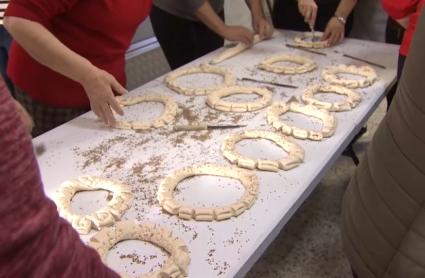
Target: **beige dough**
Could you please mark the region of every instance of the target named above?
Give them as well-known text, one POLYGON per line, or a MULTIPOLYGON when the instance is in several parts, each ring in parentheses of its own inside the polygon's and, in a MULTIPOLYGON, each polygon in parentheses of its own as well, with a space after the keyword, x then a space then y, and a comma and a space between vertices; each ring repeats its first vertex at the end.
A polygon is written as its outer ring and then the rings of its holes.
POLYGON ((301 97, 304 102, 308 104, 313 105, 319 108, 334 112, 347 111, 352 109, 356 107, 361 101, 361 96, 356 92, 348 88, 336 85, 323 84, 321 85, 315 85, 307 87, 301 97), (332 102, 320 101, 313 96, 318 93, 324 93, 335 93, 340 95, 344 95, 347 97, 345 101, 337 102, 332 102))
POLYGON ((119 220, 128 208, 130 208, 133 196, 129 187, 117 181, 98 177, 90 177, 88 176, 66 181, 59 187, 55 194, 54 199, 60 215, 72 224, 73 227, 81 234, 88 234, 93 227, 98 230, 102 227, 112 225, 115 221, 119 220), (75 194, 80 191, 88 191, 99 190, 102 189, 112 192, 113 196, 106 206, 94 212, 87 215, 81 215, 71 212, 71 201, 75 194))
POLYGON ((259 64, 258 67, 263 70, 275 73, 284 74, 299 74, 312 71, 317 67, 315 63, 310 59, 300 56, 293 55, 287 54, 280 54, 266 59, 259 64), (298 66, 285 66, 273 65, 278 62, 282 62, 283 61, 292 62, 298 64, 298 66))
POLYGON ((304 105, 297 102, 290 102, 288 103, 282 102, 278 103, 275 103, 268 108, 267 113, 267 119, 268 123, 272 125, 276 130, 280 130, 284 134, 292 136, 298 139, 308 139, 316 141, 319 141, 326 137, 330 137, 335 133, 336 127, 336 120, 335 116, 328 111, 323 109, 320 109, 312 105, 304 105), (323 122, 322 131, 314 131, 302 129, 294 126, 289 125, 283 122, 279 118, 279 116, 290 111, 296 113, 300 113, 305 115, 319 119, 323 122))
POLYGON ((152 121, 148 122, 136 121, 132 122, 128 121, 117 121, 114 127, 119 129, 123 129, 144 130, 154 128, 159 128, 164 126, 174 121, 175 117, 177 113, 178 106, 176 102, 170 97, 165 96, 161 95, 145 95, 141 96, 122 98, 118 98, 118 101, 121 106, 129 106, 144 102, 157 102, 161 103, 165 106, 163 114, 158 118, 152 121))
POLYGON ((232 72, 224 68, 211 66, 207 64, 201 64, 201 66, 178 69, 172 72, 165 77, 165 82, 168 88, 177 92, 184 95, 204 95, 208 94, 213 91, 230 86, 232 86, 236 83, 236 79, 232 72), (216 87, 208 88, 192 88, 181 86, 176 84, 176 80, 180 77, 186 75, 195 74, 197 73, 208 73, 217 74, 223 76, 224 82, 216 87))
POLYGON ((321 32, 314 32, 314 38, 312 32, 306 32, 301 35, 296 36, 294 39, 294 45, 305 48, 327 48, 328 46, 328 41, 321 41, 321 40, 323 33, 321 32))
MULTIPOLYGON (((252 46, 244 44, 245 43, 238 43, 236 46, 226 49, 220 53, 209 62, 210 64, 214 65, 222 62, 234 56, 235 56, 244 51, 252 46)), ((253 45, 258 43, 265 39, 260 39, 259 35, 257 33, 254 37, 253 45)))
POLYGON ((159 270, 139 276, 137 277, 144 278, 181 277, 187 277, 188 273, 188 269, 190 262, 190 258, 187 247, 183 241, 179 239, 175 239, 171 231, 153 223, 138 223, 134 221, 123 221, 119 222, 116 222, 114 226, 104 228, 92 237, 88 244, 98 252, 105 264, 108 252, 113 246, 122 241, 129 240, 139 240, 149 242, 165 250, 169 255, 169 257, 163 266, 159 270))
POLYGON ((229 160, 232 163, 242 167, 251 169, 256 168, 260 170, 277 172, 280 169, 285 170, 289 170, 296 167, 302 163, 304 158, 304 150, 298 145, 293 142, 286 136, 273 132, 261 130, 250 130, 232 134, 226 138, 221 147, 222 152, 225 158, 229 160), (266 139, 273 142, 289 154, 286 158, 279 160, 266 160, 245 158, 236 151, 235 145, 239 142, 246 139, 266 139))
POLYGON ((242 112, 251 111, 255 111, 266 107, 271 104, 272 100, 272 93, 268 89, 255 87, 251 87, 231 86, 232 87, 223 88, 213 92, 209 94, 207 100, 207 104, 212 108, 222 111, 242 112), (262 97, 258 101, 241 103, 224 101, 222 98, 232 95, 241 94, 256 94, 262 97))
POLYGON ((340 85, 345 87, 354 89, 355 88, 362 88, 370 86, 378 79, 376 71, 372 68, 368 66, 364 66, 358 67, 353 65, 349 65, 339 64, 341 65, 331 66, 326 68, 322 71, 321 75, 324 80, 332 84, 340 85), (347 79, 338 77, 338 73, 345 73, 349 74, 358 75, 365 78, 357 80, 355 79, 347 79))
POLYGON ((157 194, 157 198, 164 211, 168 212, 169 214, 176 215, 180 218, 188 220, 193 219, 197 221, 219 221, 235 217, 251 207, 257 198, 258 192, 258 181, 256 176, 251 172, 234 167, 222 166, 206 164, 207 165, 193 165, 195 166, 180 169, 174 172, 164 179, 160 185, 157 194), (224 207, 214 208, 207 208, 201 207, 195 208, 185 206, 174 199, 173 193, 179 182, 189 177, 199 175, 209 175, 227 177, 239 180, 245 188, 245 193, 238 201, 233 204, 228 205, 224 207))

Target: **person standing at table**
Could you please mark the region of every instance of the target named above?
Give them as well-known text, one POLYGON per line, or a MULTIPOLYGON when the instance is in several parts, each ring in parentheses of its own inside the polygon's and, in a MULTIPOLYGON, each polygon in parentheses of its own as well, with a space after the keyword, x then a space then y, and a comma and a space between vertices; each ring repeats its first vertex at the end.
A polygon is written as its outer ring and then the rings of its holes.
MULTIPOLYGON (((240 42, 250 45, 253 40, 253 32, 244 27, 238 26, 229 26, 224 23, 224 0, 153 0, 153 6, 151 12, 150 17, 154 31, 169 64, 173 70, 223 46, 225 40, 240 42)), ((261 0, 246 0, 252 14, 252 19, 254 30, 263 37, 271 37, 273 30, 272 26, 266 19, 264 15, 261 0)))
POLYGON ((21 108, 11 97, 0 76, 0 147, 2 151, 0 158, 0 231, 0 277, 56 277, 69 278, 74 277, 119 278, 120 276, 103 264, 100 257, 94 249, 85 246, 72 226, 59 216, 55 204, 47 198, 43 191, 43 187, 38 166, 34 154, 29 131, 31 121, 21 108))
POLYGON ((8 68, 8 73, 14 84, 16 97, 29 112, 35 122, 33 137, 43 133, 91 109, 104 122, 109 125, 115 125, 113 110, 120 114, 123 113, 113 94, 125 94, 125 54, 138 26, 148 15, 152 1, 144 0, 128 0, 124 1, 104 0, 92 1, 70 0, 15 0, 10 2, 5 14, 4 24, 17 43, 13 43, 8 68))
POLYGON ((12 83, 8 77, 7 74, 7 65, 9 57, 9 51, 12 40, 11 36, 3 26, 4 14, 9 2, 8 0, 0 0, 0 75, 6 83, 6 84, 11 92, 13 93, 13 87, 12 83))
POLYGON ((277 28, 299 31, 310 31, 312 29, 323 32, 322 40, 328 40, 330 46, 340 43, 351 31, 353 24, 353 17, 352 12, 358 0, 275 0, 273 8, 272 16, 274 27, 277 28))

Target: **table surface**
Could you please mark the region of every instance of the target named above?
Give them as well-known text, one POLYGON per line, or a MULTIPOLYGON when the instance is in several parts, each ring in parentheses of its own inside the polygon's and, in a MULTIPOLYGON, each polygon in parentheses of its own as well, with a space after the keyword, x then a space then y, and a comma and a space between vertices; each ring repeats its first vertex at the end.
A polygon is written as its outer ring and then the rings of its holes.
MULTIPOLYGON (((195 164, 213 163, 221 165, 230 165, 223 157, 220 151, 220 144, 226 136, 242 129, 172 133, 170 127, 143 132, 109 129, 96 120, 94 114, 89 112, 33 140, 35 144, 43 143, 47 150, 38 158, 46 193, 50 197, 63 181, 85 175, 101 176, 120 180, 130 185, 135 195, 135 200, 132 207, 122 218, 159 223, 173 230, 175 236, 182 238, 188 245, 191 257, 189 277, 243 277, 311 192, 381 101, 387 88, 395 81, 397 46, 350 39, 335 47, 322 50, 328 56, 322 56, 295 49, 286 48, 285 43, 291 43, 294 32, 284 32, 218 65, 231 70, 238 78, 247 77, 297 85, 299 89, 291 89, 268 86, 273 92, 274 101, 287 100, 292 96, 299 96, 307 85, 321 82, 320 73, 324 66, 342 63, 360 65, 365 64, 341 56, 345 53, 384 65, 387 69, 375 68, 380 80, 370 87, 356 90, 362 95, 362 102, 353 111, 337 113, 337 129, 334 136, 320 142, 294 140, 305 149, 305 162, 295 169, 276 173, 256 171, 259 181, 259 197, 252 208, 238 217, 222 222, 206 222, 184 221, 162 212, 156 200, 156 190, 161 180, 174 170, 195 164), (288 53, 311 58, 320 66, 314 72, 298 75, 280 75, 257 70, 256 65, 265 58, 278 53, 288 53)), ((205 96, 182 96, 166 88, 161 77, 133 91, 129 95, 160 94, 173 97, 181 106, 175 124, 185 124, 196 121, 204 121, 210 123, 235 123, 248 125, 244 129, 274 130, 266 122, 265 109, 249 113, 232 113, 215 111, 205 105, 205 96)), ((175 194, 176 198, 190 205, 201 206, 217 206, 231 203, 243 194, 243 188, 236 180, 207 176, 202 176, 184 180, 178 187, 175 194)), ((136 241, 126 241, 116 245, 108 255, 107 262, 113 269, 130 274, 140 274, 155 268, 162 263, 166 255, 162 250, 149 244, 136 241)), ((286 154, 276 146, 265 140, 246 140, 238 143, 237 148, 241 153, 252 157, 278 159, 286 154)), ((73 210, 82 213, 91 212, 106 204, 106 192, 96 191, 78 193, 73 200, 73 210)), ((152 119, 161 114, 162 106, 154 102, 125 108, 125 120, 152 119)), ((180 78, 178 83, 196 86, 210 85, 220 81, 219 77, 207 73, 202 77, 198 74, 180 78)), ((320 122, 300 115, 290 113, 284 115, 284 119, 303 128, 320 128, 320 122)), ((195 65, 210 59, 216 52, 190 63, 195 65)), ((238 83, 249 86, 265 86, 246 81, 238 83)), ((230 98, 240 100, 248 97, 240 95, 230 98)), ((320 98, 337 99, 332 94, 320 98)), ((93 233, 81 237, 86 242, 93 233)))

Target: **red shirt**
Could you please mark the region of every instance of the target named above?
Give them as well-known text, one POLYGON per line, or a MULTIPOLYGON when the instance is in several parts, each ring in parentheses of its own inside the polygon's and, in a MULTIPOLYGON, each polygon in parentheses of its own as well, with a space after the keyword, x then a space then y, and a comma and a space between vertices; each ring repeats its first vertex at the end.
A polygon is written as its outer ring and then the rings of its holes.
POLYGON ((37 163, 34 155, 30 137, 17 111, 16 107, 1 78, 0 79, 0 147, 1 151, 0 160, 0 277, 22 277, 45 278, 56 277, 83 278, 87 277, 106 278, 120 278, 117 274, 104 265, 95 250, 84 245, 76 231, 63 219, 59 217, 55 204, 46 197, 44 193, 37 163))
POLYGON ((425 0, 381 0, 383 7, 390 17, 396 20, 404 18, 409 16, 409 23, 404 35, 402 43, 400 47, 400 55, 407 56, 409 49, 414 33, 416 29, 418 19, 421 13, 421 11, 425 3, 425 0))
MULTIPOLYGON (((69 48, 86 58, 94 65, 112 74, 125 87, 125 54, 130 44, 136 30, 139 25, 148 15, 151 5, 151 0, 92 0, 88 1, 78 0, 14 0, 10 2, 5 16, 15 16, 38 22, 44 26, 69 48)), ((55 72, 40 64, 27 54, 18 44, 14 43, 11 50, 8 71, 8 75, 17 86, 37 101, 50 106, 62 108, 89 108, 89 101, 82 86, 66 77, 55 72)))

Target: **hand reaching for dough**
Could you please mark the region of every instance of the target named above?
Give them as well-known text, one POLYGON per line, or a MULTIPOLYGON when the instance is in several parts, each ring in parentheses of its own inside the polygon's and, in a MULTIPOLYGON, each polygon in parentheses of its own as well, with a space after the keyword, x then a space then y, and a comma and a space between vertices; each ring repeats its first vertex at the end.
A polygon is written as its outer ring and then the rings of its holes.
POLYGON ((123 115, 123 111, 115 98, 114 93, 115 92, 121 95, 127 92, 127 91, 112 75, 107 72, 100 69, 96 69, 91 75, 86 78, 82 84, 90 101, 90 105, 93 112, 105 123, 110 126, 115 125, 115 120, 112 109, 120 115, 123 115))
POLYGON ((250 45, 253 43, 254 36, 253 32, 244 27, 240 26, 225 26, 223 33, 222 31, 222 36, 227 40, 232 41, 241 42, 245 44, 250 45))
POLYGON ((345 33, 345 28, 344 24, 339 21, 336 17, 332 17, 329 21, 321 39, 323 41, 328 41, 328 45, 331 46, 335 45, 339 43, 344 39, 345 33))
POLYGON ((314 27, 316 19, 318 7, 315 1, 313 0, 298 0, 298 7, 299 11, 304 18, 304 20, 310 27, 310 28, 314 29, 314 27))
POLYGON ((253 16, 252 24, 253 22, 253 28, 258 35, 259 33, 260 38, 271 38, 271 37, 273 34, 273 28, 269 21, 263 17, 255 18, 253 16))

